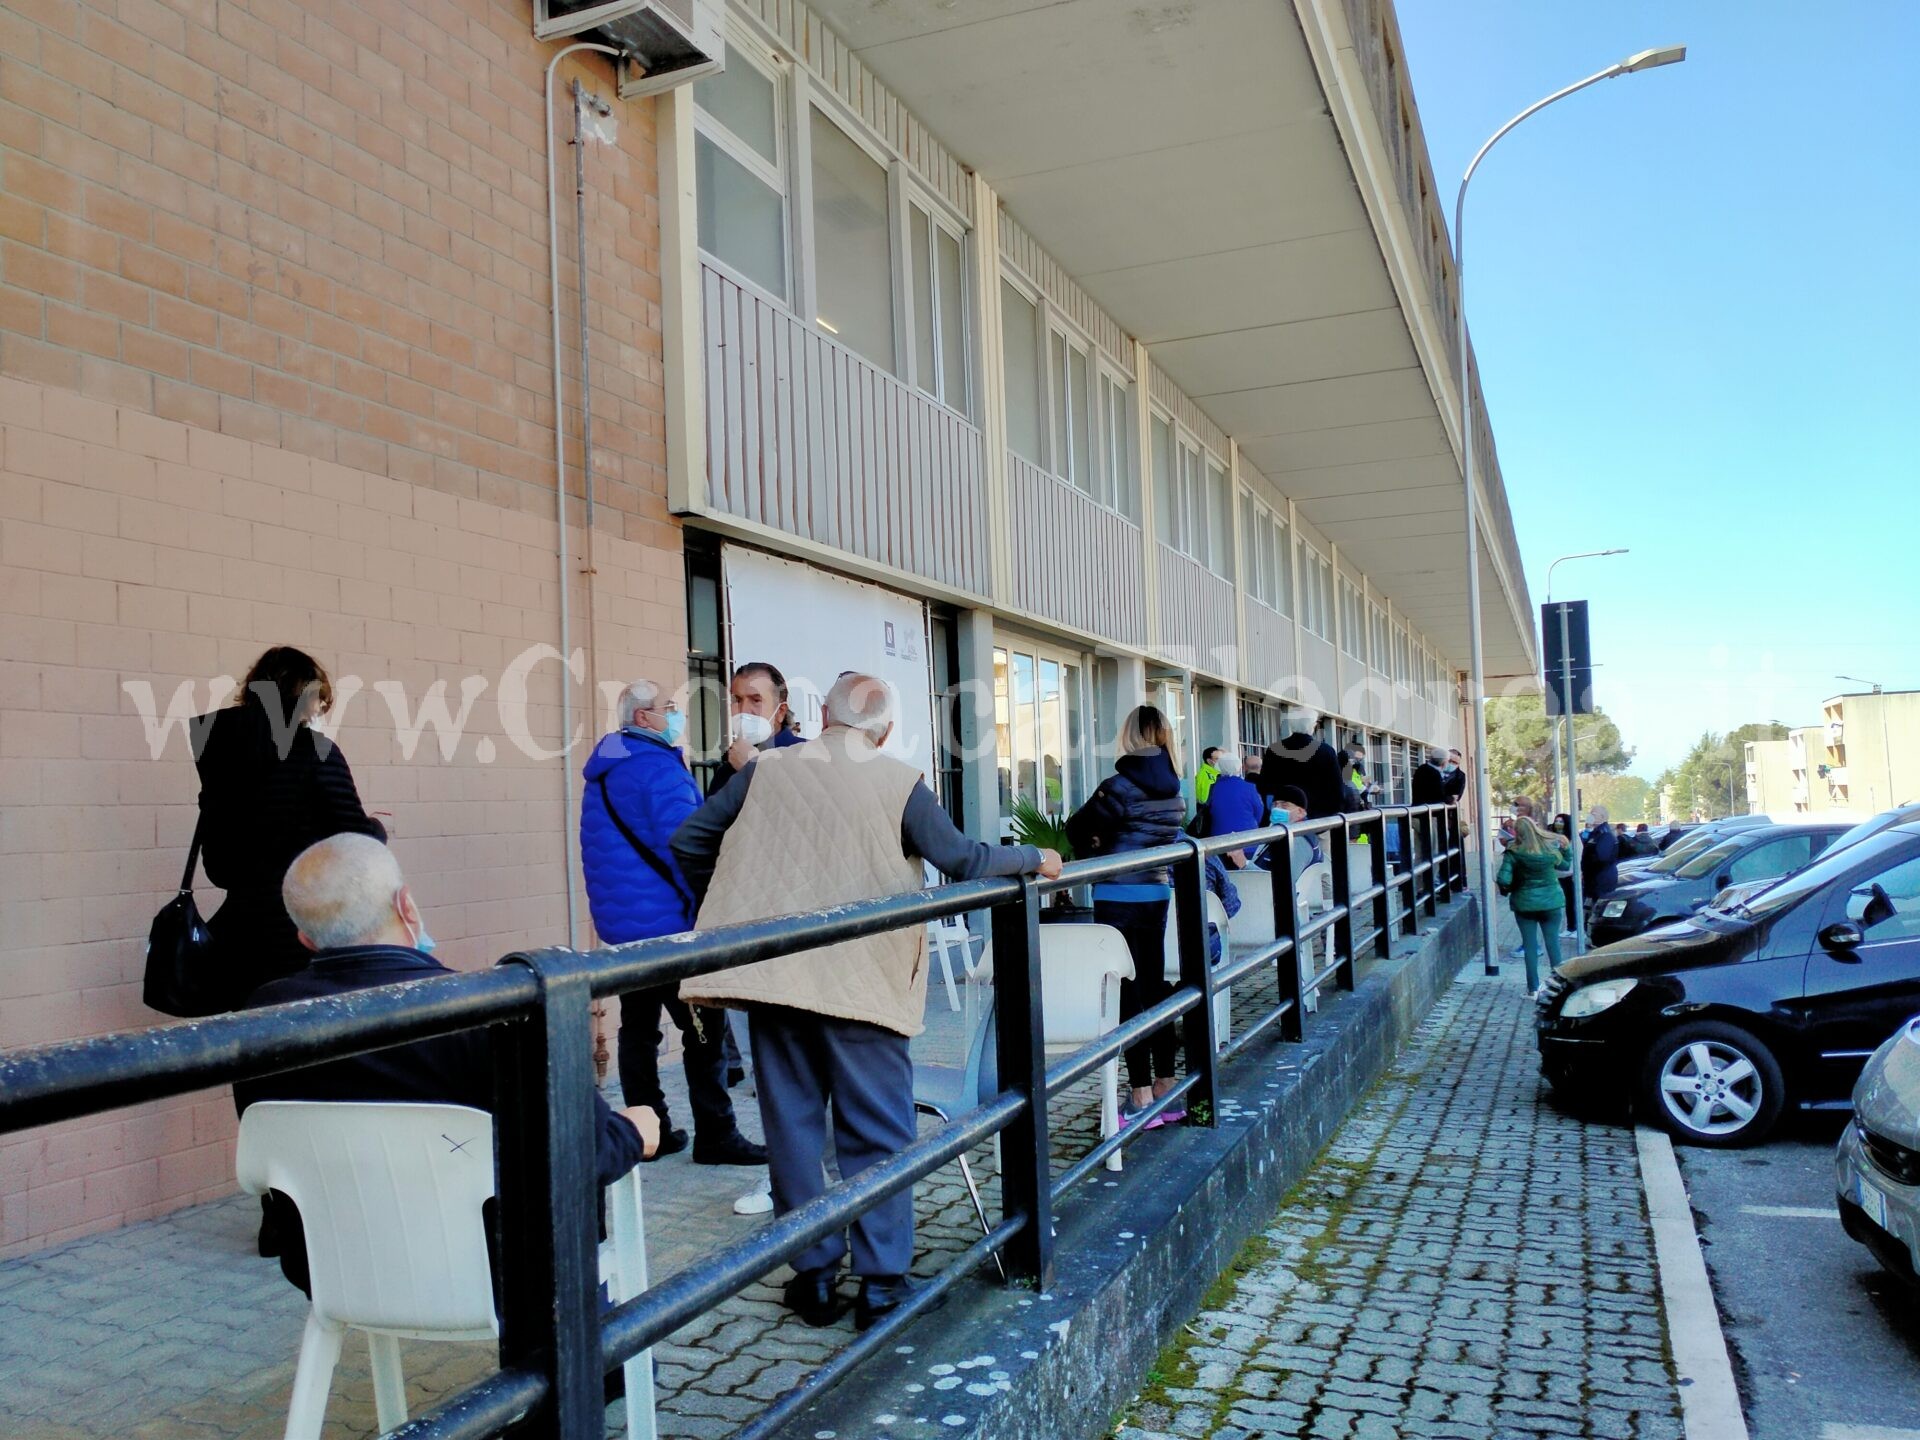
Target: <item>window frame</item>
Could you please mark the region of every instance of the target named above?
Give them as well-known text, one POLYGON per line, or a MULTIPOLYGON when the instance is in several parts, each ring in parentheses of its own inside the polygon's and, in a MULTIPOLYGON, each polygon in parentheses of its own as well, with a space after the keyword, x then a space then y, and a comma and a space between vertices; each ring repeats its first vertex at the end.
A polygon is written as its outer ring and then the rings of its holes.
POLYGON ((801 314, 800 246, 804 230, 810 241, 810 224, 800 220, 801 198, 796 192, 797 148, 794 133, 796 109, 806 85, 799 65, 738 24, 728 23, 726 37, 729 60, 738 59, 768 80, 773 88, 776 161, 771 165, 757 149, 693 99, 693 114, 696 149, 702 136, 774 192, 781 199, 784 293, 775 292, 695 241, 701 259, 718 267, 728 277, 795 314, 801 314))
POLYGON ((891 182, 899 198, 895 223, 896 275, 901 294, 896 323, 897 347, 904 355, 901 379, 923 397, 968 419, 972 419, 974 354, 971 319, 971 232, 931 190, 912 175, 905 162, 895 157, 889 166, 891 182), (959 255, 959 313, 962 319, 958 383, 960 404, 949 399, 942 281, 938 259, 942 235, 956 243, 959 255), (933 330, 931 349, 934 371, 931 386, 917 373, 920 365, 916 279, 919 264, 926 265, 933 330), (928 255, 914 255, 913 214, 917 209, 928 219, 928 255))

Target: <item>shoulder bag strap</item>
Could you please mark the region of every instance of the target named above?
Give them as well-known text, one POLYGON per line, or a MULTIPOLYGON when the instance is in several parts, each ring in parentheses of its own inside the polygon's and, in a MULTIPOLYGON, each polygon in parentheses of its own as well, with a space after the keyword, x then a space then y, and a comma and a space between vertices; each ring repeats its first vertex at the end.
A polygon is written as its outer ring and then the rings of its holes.
POLYGON ((603 772, 596 780, 607 814, 634 851, 676 894, 691 911, 696 909, 692 897, 676 872, 628 826, 615 807, 603 772))
POLYGON ((196 822, 185 867, 179 887, 179 893, 186 893, 191 891, 202 844, 202 837, 205 821, 204 813, 201 813, 196 822))

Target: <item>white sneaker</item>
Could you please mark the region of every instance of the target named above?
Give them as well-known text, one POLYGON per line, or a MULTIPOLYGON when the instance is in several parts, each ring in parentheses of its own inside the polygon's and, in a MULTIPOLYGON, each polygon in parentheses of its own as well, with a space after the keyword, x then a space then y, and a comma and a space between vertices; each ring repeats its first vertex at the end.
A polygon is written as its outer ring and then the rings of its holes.
POLYGON ((770 1191, 770 1179, 762 1182, 759 1187, 737 1198, 733 1203, 733 1210, 736 1214, 746 1216, 768 1214, 774 1209, 770 1191))

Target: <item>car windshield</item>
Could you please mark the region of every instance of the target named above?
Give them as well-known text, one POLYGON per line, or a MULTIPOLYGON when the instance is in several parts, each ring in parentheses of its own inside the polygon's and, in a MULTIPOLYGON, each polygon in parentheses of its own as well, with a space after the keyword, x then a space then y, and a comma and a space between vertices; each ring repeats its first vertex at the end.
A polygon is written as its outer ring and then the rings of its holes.
POLYGON ((1678 870, 1688 859, 1698 855, 1715 844, 1717 837, 1711 830, 1702 830, 1690 834, 1678 841, 1664 854, 1648 868, 1652 873, 1671 874, 1678 870))
POLYGON ((1684 879, 1696 879, 1712 873, 1716 867, 1730 859, 1743 847, 1743 837, 1722 842, 1691 858, 1676 871, 1678 877, 1684 879))
POLYGON ((1910 844, 1912 837, 1902 832, 1884 831, 1850 847, 1843 853, 1833 846, 1821 857, 1756 894, 1736 903, 1734 912, 1753 918, 1761 918, 1783 911, 1847 872, 1856 865, 1889 858, 1910 844))

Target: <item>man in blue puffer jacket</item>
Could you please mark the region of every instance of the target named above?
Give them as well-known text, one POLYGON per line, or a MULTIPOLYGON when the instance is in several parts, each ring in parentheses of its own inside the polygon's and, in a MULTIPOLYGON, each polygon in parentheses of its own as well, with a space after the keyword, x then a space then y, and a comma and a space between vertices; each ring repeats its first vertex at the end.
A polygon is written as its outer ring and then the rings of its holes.
MULTIPOLYGON (((600 739, 587 763, 580 829, 587 893, 594 924, 603 942, 618 944, 677 933, 693 926, 693 898, 667 843, 677 827, 702 804, 698 789, 677 748, 683 718, 653 681, 639 679, 627 687, 620 700, 621 728, 600 739)), ((663 1006, 682 1033, 685 1068, 694 1123, 693 1159, 696 1164, 764 1165, 766 1149, 740 1134, 727 1091, 722 1014, 689 1009, 671 984, 622 995, 617 1055, 620 1084, 628 1105, 648 1105, 660 1118, 660 1155, 673 1154, 687 1145, 686 1133, 672 1127, 659 1079, 660 1016, 663 1006)))

